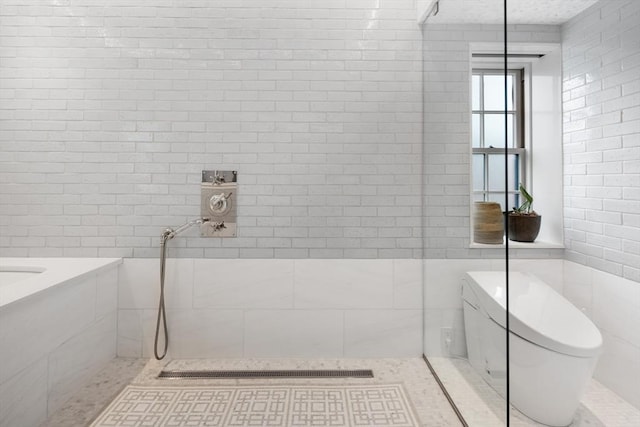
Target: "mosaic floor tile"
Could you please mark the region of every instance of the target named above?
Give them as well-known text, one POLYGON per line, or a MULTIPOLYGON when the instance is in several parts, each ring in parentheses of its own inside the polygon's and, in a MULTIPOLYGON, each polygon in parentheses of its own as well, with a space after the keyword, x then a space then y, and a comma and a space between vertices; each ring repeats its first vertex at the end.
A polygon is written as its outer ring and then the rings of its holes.
POLYGON ((127 386, 94 422, 90 427, 145 427, 236 426, 283 427, 324 426, 347 427, 365 426, 370 427, 415 427, 419 425, 403 388, 398 383, 369 385, 316 386, 311 385, 233 386, 127 386))
MULTIPOLYGON (((466 359, 444 358, 434 357, 429 359, 445 386, 469 425, 473 427, 496 426, 505 426, 505 400, 483 380, 473 369, 466 359)), ((597 381, 592 379, 571 424, 572 427, 633 427, 640 426, 640 410, 633 407, 597 381)), ((544 425, 531 420, 515 408, 511 407, 509 424, 514 427, 543 427, 544 425)))
MULTIPOLYGON (((40 427, 87 427, 127 384, 142 386, 164 386, 168 382, 175 385, 175 380, 157 379, 158 373, 164 369, 182 370, 313 369, 342 369, 371 368, 375 374, 374 379, 334 379, 330 380, 306 379, 239 379, 189 380, 181 385, 204 387, 213 386, 246 386, 252 388, 261 385, 279 386, 284 385, 316 385, 330 386, 339 385, 402 384, 422 427, 453 427, 461 425, 422 360, 416 359, 318 359, 314 360, 284 359, 253 360, 249 359, 208 359, 167 361, 114 359, 105 370, 98 375, 59 411, 40 427)), ((488 387, 479 376, 475 377, 471 368, 465 360, 430 358, 441 379, 446 385, 471 427, 504 426, 504 404, 496 393, 493 399, 485 392, 488 387)), ((640 411, 621 399, 594 379, 590 384, 572 427, 621 427, 640 426, 640 411)), ((322 425, 329 420, 336 425, 343 421, 337 416, 330 419, 315 416, 313 405, 336 405, 336 400, 328 396, 315 396, 312 402, 290 407, 301 425, 322 425)), ((193 426, 206 425, 207 419, 200 425, 200 405, 195 403, 176 413, 175 425, 193 426), (187 414, 191 408, 192 418, 187 414)), ((513 411, 510 425, 531 427, 540 425, 513 411)), ((214 417, 211 426, 217 422, 214 417)))

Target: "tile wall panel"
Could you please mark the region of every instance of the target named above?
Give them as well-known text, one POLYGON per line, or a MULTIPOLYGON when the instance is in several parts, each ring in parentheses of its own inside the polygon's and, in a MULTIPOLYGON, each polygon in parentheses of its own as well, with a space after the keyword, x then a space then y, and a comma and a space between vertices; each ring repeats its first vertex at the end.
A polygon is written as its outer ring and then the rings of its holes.
MULTIPOLYGON (((179 279, 175 284, 184 291, 167 293, 166 298, 168 327, 170 332, 169 357, 189 358, 290 357, 414 357, 422 355, 422 261, 413 259, 389 260, 331 259, 257 259, 211 260, 182 258, 168 265, 166 276, 179 279), (192 271, 181 280, 176 270, 181 265, 191 265, 192 271), (192 292, 192 299, 184 297, 185 292, 192 292)), ((152 357, 157 314, 158 282, 153 277, 157 266, 146 259, 127 259, 120 268, 117 352, 119 357, 152 357)))
POLYGON ((2 255, 158 257, 159 235, 166 226, 177 226, 200 215, 199 181, 202 169, 239 170, 238 237, 234 239, 200 239, 194 229, 171 242, 170 256, 187 258, 413 258, 421 256, 421 115, 422 109, 421 38, 413 1, 277 0, 195 1, 179 2, 166 0, 49 2, 42 0, 6 0, 0 10, 0 119, 0 167, 2 218, 0 225, 0 248, 2 255))
POLYGON ((565 244, 567 248, 567 259, 635 281, 640 282, 640 44, 640 2, 602 0, 564 25, 562 33, 563 40, 564 108, 565 216, 565 244))

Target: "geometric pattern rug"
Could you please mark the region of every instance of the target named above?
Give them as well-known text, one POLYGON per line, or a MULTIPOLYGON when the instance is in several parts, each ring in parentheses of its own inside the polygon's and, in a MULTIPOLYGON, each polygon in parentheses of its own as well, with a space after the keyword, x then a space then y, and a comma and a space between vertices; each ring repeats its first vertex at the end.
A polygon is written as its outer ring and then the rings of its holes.
POLYGON ((402 386, 398 384, 319 386, 312 385, 200 386, 127 386, 92 423, 90 427, 190 427, 209 426, 224 427, 247 426, 270 427, 316 426, 355 427, 417 427, 418 422, 402 386))

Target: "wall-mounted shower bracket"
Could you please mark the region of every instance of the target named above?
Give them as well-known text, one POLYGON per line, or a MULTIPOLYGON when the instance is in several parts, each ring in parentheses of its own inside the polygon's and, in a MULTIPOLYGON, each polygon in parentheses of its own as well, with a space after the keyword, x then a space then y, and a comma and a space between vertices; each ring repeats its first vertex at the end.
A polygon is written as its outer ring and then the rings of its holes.
POLYGON ((201 225, 201 237, 236 237, 237 219, 236 203, 238 192, 237 175, 237 171, 202 170, 201 195, 201 215, 203 219, 208 220, 201 225))

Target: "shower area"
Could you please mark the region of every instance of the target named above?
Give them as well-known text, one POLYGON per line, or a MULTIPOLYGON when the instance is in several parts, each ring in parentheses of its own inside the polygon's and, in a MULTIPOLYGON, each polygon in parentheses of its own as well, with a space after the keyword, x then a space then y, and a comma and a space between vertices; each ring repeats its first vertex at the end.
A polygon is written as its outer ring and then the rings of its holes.
POLYGON ((18 300, 14 285, 0 296, 0 426, 42 425, 111 360, 161 360, 151 367, 225 369, 371 369, 380 379, 406 383, 420 425, 537 425, 500 398, 510 393, 507 333, 497 338, 506 348, 489 369, 499 381, 491 384, 469 364, 463 294, 465 274, 473 271, 532 274, 576 307, 602 333, 603 349, 572 425, 634 425, 640 406, 640 321, 638 179, 640 6, 636 1, 600 0, 531 2, 442 0, 178 1, 0 0, 0 268, 53 269, 44 260, 96 267, 56 282, 51 289, 29 282, 35 293, 18 300), (504 212, 522 204, 521 182, 533 194, 535 210, 543 216, 540 232, 532 244, 504 240, 494 245, 476 241, 475 202, 498 202, 504 212), (421 380, 430 383, 437 398, 412 397, 421 380), (73 333, 50 336, 40 325, 62 330, 74 323, 73 333), (618 415, 599 411, 608 404, 618 415))
POLYGON ((640 28, 631 18, 640 16, 640 4, 622 1, 545 2, 535 5, 514 1, 501 2, 425 1, 421 10, 423 50, 424 306, 424 353, 468 425, 538 425, 530 420, 547 425, 632 425, 638 422, 639 335, 638 252, 634 250, 638 224, 636 191, 638 158, 638 63, 640 28), (484 203, 499 203, 499 212, 527 209, 531 193, 542 225, 533 242, 516 237, 512 213, 489 223, 479 212, 484 203), (486 238, 494 225, 509 232, 493 241, 486 238), (616 405, 616 411, 607 410, 606 401, 616 405), (593 380, 576 380, 580 375, 593 380))

